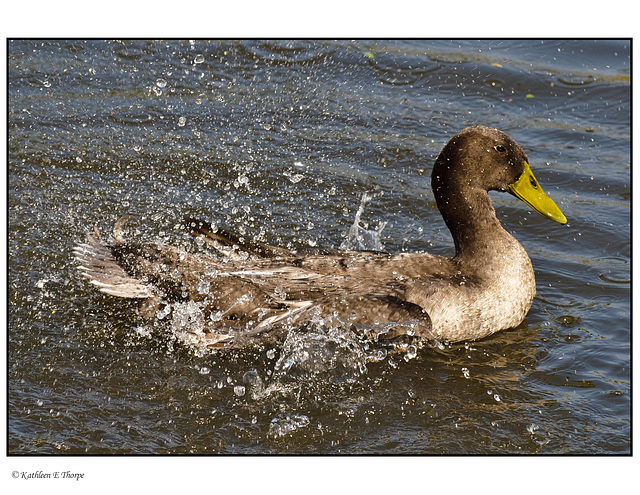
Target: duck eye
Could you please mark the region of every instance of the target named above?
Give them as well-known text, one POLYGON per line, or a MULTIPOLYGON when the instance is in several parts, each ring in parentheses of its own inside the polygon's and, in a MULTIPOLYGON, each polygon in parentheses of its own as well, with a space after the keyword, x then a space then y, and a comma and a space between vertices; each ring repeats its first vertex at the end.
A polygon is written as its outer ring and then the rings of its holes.
POLYGON ((507 149, 503 146, 501 145, 497 145, 493 148, 500 153, 504 153, 506 150, 507 149))

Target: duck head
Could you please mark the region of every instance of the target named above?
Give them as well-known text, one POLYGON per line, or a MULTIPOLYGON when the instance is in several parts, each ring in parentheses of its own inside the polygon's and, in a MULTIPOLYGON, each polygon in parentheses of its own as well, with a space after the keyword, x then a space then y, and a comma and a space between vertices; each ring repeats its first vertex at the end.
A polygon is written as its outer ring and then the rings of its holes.
POLYGON ((487 201, 491 210, 490 201, 486 192, 492 190, 508 192, 520 199, 541 215, 562 224, 566 223, 567 219, 555 203, 543 190, 530 169, 527 156, 521 146, 505 133, 496 129, 484 126, 472 126, 464 129, 458 133, 446 144, 435 163, 432 175, 432 187, 439 209, 451 229, 449 218, 461 222, 466 215, 464 209, 475 208, 486 208, 487 201))

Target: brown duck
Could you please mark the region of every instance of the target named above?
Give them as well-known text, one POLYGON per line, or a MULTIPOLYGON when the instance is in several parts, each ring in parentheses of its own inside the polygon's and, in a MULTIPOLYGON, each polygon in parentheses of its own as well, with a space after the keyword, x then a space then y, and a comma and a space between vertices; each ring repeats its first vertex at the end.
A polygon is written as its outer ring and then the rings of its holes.
POLYGON ((74 251, 82 273, 103 292, 119 297, 147 299, 147 308, 161 308, 165 314, 178 303, 188 302, 204 314, 205 326, 194 339, 209 347, 235 347, 268 335, 277 336, 315 317, 337 317, 373 339, 390 339, 405 335, 428 342, 475 340, 521 324, 531 305, 536 291, 532 262, 519 242, 500 226, 488 194, 489 190, 509 192, 549 219, 565 224, 566 218, 554 202, 545 194, 532 173, 524 150, 504 132, 484 126, 474 126, 462 130, 447 143, 435 162, 431 182, 437 205, 455 243, 455 256, 448 258, 422 253, 391 254, 371 251, 309 250, 294 251, 253 241, 227 233, 199 220, 185 218, 184 228, 208 242, 219 252, 219 256, 194 254, 163 244, 130 242, 123 239, 121 231, 126 221, 139 220, 127 215, 116 222, 113 239, 104 240, 96 228, 74 251))

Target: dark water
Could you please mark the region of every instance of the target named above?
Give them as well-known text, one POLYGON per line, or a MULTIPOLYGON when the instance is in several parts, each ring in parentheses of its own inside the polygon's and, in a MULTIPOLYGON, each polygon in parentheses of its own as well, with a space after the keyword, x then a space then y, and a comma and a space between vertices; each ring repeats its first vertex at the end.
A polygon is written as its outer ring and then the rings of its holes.
POLYGON ((9 41, 9 96, 8 451, 12 454, 184 453, 425 454, 629 454, 631 449, 630 382, 630 73, 630 41, 523 41, 189 42, 9 41), (370 230, 387 221, 380 239, 390 252, 425 250, 442 255, 452 254, 452 242, 437 209, 428 183, 433 161, 448 138, 463 127, 479 123, 500 127, 523 145, 539 180, 569 218, 566 227, 545 220, 509 195, 491 194, 501 220, 529 252, 536 272, 539 293, 523 325, 479 342, 381 356, 356 340, 344 329, 320 325, 293 334, 281 347, 259 346, 236 352, 202 354, 180 342, 166 325, 137 318, 134 303, 99 293, 77 274, 70 249, 95 223, 108 232, 119 215, 140 215, 144 226, 130 235, 199 249, 174 227, 184 214, 205 218, 252 237, 290 247, 309 246, 338 247, 344 240, 365 192, 374 194, 361 217, 370 230))

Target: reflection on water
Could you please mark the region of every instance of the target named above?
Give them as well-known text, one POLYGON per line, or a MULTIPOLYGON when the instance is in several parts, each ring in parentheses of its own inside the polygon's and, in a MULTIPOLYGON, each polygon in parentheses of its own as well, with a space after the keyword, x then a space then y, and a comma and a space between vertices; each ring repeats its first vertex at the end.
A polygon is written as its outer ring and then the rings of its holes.
POLYGON ((9 453, 553 453, 617 454, 630 452, 630 45, 624 41, 288 41, 29 41, 9 42, 9 453), (362 341, 342 321, 319 319, 292 331, 280 342, 263 342, 242 350, 203 353, 185 338, 198 327, 198 313, 186 304, 174 310, 173 318, 149 321, 138 315, 136 301, 116 300, 90 288, 76 272, 70 250, 95 224, 104 230, 125 213, 140 216, 144 226, 130 235, 195 250, 202 249, 174 228, 184 214, 206 218, 237 233, 284 247, 343 247, 452 254, 452 242, 435 205, 429 182, 432 163, 449 136, 476 122, 500 127, 523 145, 541 182, 569 219, 568 227, 551 227, 510 196, 491 194, 499 218, 529 252, 536 272, 538 294, 524 324, 478 342, 435 348, 396 347, 362 341))

